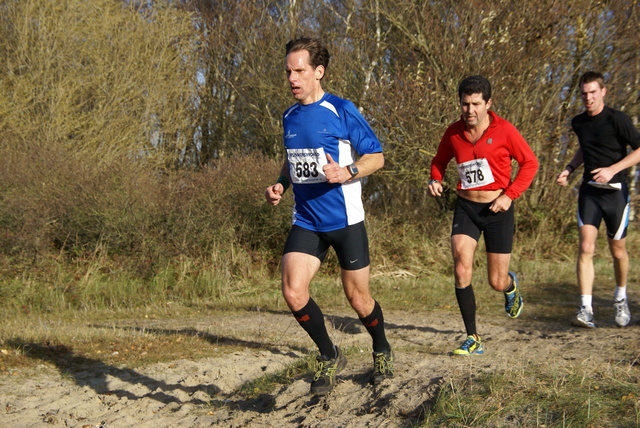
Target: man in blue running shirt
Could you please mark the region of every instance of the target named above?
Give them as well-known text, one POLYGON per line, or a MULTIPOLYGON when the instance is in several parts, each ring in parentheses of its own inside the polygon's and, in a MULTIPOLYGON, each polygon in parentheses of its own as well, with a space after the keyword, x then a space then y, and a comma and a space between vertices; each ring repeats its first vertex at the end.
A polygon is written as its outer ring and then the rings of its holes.
POLYGON ((374 369, 371 381, 376 384, 393 375, 394 356, 385 335, 383 314, 379 304, 371 296, 369 288, 370 265, 368 239, 364 224, 364 212, 361 194, 361 179, 375 172, 385 164, 381 145, 370 126, 351 102, 324 92, 321 82, 328 66, 330 56, 328 51, 318 40, 302 37, 288 42, 286 46, 286 70, 291 92, 297 102, 283 113, 284 142, 286 153, 280 176, 275 184, 267 188, 265 196, 268 203, 277 206, 288 187, 292 184, 294 197, 293 224, 285 245, 281 263, 283 296, 295 318, 319 348, 318 369, 311 384, 311 393, 320 395, 328 393, 335 386, 335 374, 345 367, 347 360, 328 335, 322 311, 309 294, 310 282, 318 271, 329 247, 333 247, 340 262, 343 287, 348 300, 372 338, 374 369))

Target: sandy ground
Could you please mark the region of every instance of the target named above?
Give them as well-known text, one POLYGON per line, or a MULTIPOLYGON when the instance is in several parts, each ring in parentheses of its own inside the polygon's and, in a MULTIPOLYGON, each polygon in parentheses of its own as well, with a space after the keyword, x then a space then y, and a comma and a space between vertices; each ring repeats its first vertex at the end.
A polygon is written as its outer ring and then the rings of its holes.
MULTIPOLYGON (((556 369, 584 364, 597 364, 607 361, 619 350, 640 344, 640 325, 634 320, 627 328, 617 329, 611 320, 594 330, 572 328, 568 324, 556 325, 523 319, 510 320, 505 314, 493 318, 479 317, 478 324, 485 342, 485 355, 475 357, 454 357, 449 354, 464 338, 458 313, 435 312, 418 314, 387 311, 385 315, 389 340, 396 350, 397 368, 395 377, 374 388, 368 382, 372 365, 369 336, 352 312, 326 314, 332 337, 342 348, 350 350, 348 367, 339 375, 338 384, 328 396, 316 397, 308 394, 311 374, 302 375, 290 384, 248 401, 235 392, 240 386, 267 373, 276 373, 314 350, 312 344, 291 316, 285 313, 243 312, 217 317, 213 314, 186 325, 177 320, 143 320, 141 326, 148 329, 181 330, 186 328, 197 331, 204 338, 225 338, 240 346, 241 350, 221 358, 207 358, 195 361, 181 360, 133 369, 112 366, 93 360, 64 369, 43 363, 34 375, 27 378, 0 380, 0 399, 4 409, 0 414, 0 428, 46 427, 100 427, 109 428, 132 427, 268 427, 289 426, 312 427, 408 427, 420 420, 424 408, 432 405, 442 385, 481 372, 510 369, 519 370, 535 370, 536 366, 553 364, 556 369)), ((516 425, 517 415, 505 420, 505 426, 516 425)), ((640 384, 640 364, 635 364, 637 380, 640 384)))

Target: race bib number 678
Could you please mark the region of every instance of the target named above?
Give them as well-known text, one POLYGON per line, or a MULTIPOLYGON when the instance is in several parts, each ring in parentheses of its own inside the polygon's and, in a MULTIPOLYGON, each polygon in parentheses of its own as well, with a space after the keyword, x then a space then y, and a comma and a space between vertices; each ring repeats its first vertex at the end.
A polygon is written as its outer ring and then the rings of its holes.
POLYGON ((296 149, 287 149, 287 157, 290 169, 290 175, 293 183, 298 184, 313 184, 327 181, 322 167, 328 163, 323 147, 320 148, 296 149))
POLYGON ((481 187, 492 183, 495 181, 490 167, 486 158, 472 160, 458 164, 457 167, 462 189, 471 189, 481 187))

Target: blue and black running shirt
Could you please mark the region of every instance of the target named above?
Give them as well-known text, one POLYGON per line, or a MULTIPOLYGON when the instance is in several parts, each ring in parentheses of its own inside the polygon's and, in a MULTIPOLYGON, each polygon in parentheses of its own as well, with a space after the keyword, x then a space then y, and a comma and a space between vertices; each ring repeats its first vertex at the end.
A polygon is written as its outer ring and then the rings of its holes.
POLYGON ((357 157, 366 154, 382 152, 382 147, 370 126, 351 102, 330 94, 325 93, 321 100, 309 105, 295 104, 283 113, 284 141, 294 195, 293 224, 314 231, 323 232, 341 229, 364 220, 364 211, 361 195, 361 184, 359 178, 340 184, 327 183, 322 167, 328 163, 326 153, 342 166, 346 166, 356 161, 357 157))

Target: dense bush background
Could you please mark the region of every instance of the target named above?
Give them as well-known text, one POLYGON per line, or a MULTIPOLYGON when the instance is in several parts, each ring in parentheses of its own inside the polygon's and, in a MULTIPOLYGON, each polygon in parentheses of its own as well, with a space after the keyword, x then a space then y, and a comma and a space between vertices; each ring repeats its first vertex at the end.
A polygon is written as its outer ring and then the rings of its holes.
MULTIPOLYGON (((636 122, 639 116, 640 62, 637 33, 640 17, 637 1, 594 2, 581 0, 524 2, 473 0, 471 4, 452 1, 428 2, 407 0, 277 1, 208 1, 4 0, 0 2, 0 251, 5 279, 42 271, 53 262, 74 267, 98 258, 112 272, 123 272, 134 277, 151 278, 170 265, 188 259, 200 266, 226 267, 230 275, 249 276, 257 270, 275 274, 282 245, 290 223, 291 195, 283 206, 269 207, 263 201, 264 188, 276 179, 283 155, 280 116, 292 102, 283 73, 284 43, 299 34, 321 37, 329 46, 332 57, 324 89, 355 101, 376 131, 385 148, 386 167, 366 181, 365 194, 374 259, 378 269, 416 271, 448 268, 448 230, 453 191, 438 201, 426 196, 429 164, 445 127, 459 116, 455 90, 462 77, 481 72, 494 83, 494 110, 517 126, 540 158, 541 169, 532 187, 517 203, 517 254, 522 257, 552 257, 575 247, 575 194, 554 184, 554 177, 569 160, 576 145, 568 120, 582 109, 576 87, 578 75, 590 68, 605 72, 609 83, 608 104, 627 112, 636 122)), ((455 185, 455 174, 447 175, 448 189, 455 185)), ((328 259, 329 269, 335 269, 335 260, 328 259)))

